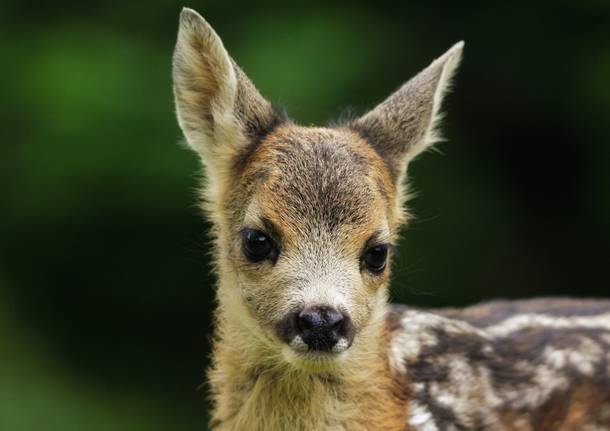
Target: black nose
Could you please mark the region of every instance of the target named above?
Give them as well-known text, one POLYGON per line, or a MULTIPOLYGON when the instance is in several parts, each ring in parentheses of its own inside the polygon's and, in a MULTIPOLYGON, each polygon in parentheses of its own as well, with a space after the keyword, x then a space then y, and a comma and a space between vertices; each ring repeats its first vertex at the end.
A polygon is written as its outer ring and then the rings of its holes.
POLYGON ((339 326, 344 319, 342 314, 336 309, 329 307, 309 307, 301 311, 298 316, 298 326, 301 331, 316 329, 325 330, 331 330, 339 326))
POLYGON ((298 315, 296 321, 296 333, 311 350, 318 351, 330 351, 343 337, 350 345, 353 338, 353 333, 351 321, 348 315, 331 306, 314 306, 304 308, 298 315))

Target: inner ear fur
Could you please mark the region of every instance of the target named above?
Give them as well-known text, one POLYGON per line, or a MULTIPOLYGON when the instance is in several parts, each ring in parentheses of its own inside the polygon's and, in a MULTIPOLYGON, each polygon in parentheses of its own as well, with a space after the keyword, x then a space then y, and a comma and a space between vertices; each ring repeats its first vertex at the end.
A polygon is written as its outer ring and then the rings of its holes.
POLYGON ((191 9, 184 8, 181 14, 178 36, 173 58, 173 85, 178 121, 190 147, 199 153, 205 164, 217 166, 236 158, 244 151, 248 145, 270 131, 280 122, 281 118, 229 55, 219 37, 212 28, 198 13, 191 9))
POLYGON ((440 111, 443 99, 450 87, 452 78, 459 64, 462 54, 464 43, 459 41, 445 53, 392 94, 375 108, 353 122, 351 126, 370 142, 386 162, 395 179, 399 182, 404 175, 408 162, 439 140, 436 128, 441 117, 440 111))

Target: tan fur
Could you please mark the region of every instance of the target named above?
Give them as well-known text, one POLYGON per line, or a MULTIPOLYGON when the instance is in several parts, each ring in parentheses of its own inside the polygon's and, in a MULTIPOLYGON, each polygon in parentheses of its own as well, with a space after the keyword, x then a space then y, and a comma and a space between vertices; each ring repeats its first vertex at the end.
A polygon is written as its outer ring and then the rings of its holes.
MULTIPOLYGON (((264 283, 260 292, 263 311, 254 317, 230 284, 225 287, 224 282, 239 284, 235 279, 234 265, 219 261, 220 286, 218 291, 220 307, 217 312, 217 340, 210 380, 216 402, 214 420, 219 429, 312 430, 324 429, 351 430, 382 429, 404 429, 406 422, 404 403, 395 395, 403 392, 402 388, 394 388, 396 381, 391 375, 385 353, 384 318, 385 312, 387 273, 381 278, 373 279, 361 289, 354 289, 352 301, 362 309, 362 316, 356 309, 352 317, 364 326, 346 359, 329 370, 314 374, 296 368, 286 362, 270 331, 261 331, 260 326, 270 328, 274 320, 280 317, 292 298, 273 299, 276 294, 294 296, 292 292, 282 290, 281 274, 271 272, 271 268, 243 268, 242 277, 247 278, 251 290, 257 289, 258 280, 264 283), (362 367, 363 362, 374 366, 362 367)), ((284 190, 276 184, 282 172, 274 171, 278 155, 287 150, 285 141, 296 138, 303 146, 303 150, 321 140, 332 141, 335 146, 344 145, 370 163, 369 174, 362 182, 374 189, 381 184, 388 189, 386 198, 379 193, 361 209, 366 212, 381 211, 379 218, 387 218, 392 226, 396 225, 396 217, 386 199, 393 199, 393 185, 379 156, 353 132, 303 128, 289 125, 278 129, 261 144, 239 176, 234 179, 235 185, 225 201, 224 220, 239 220, 245 217, 243 208, 256 203, 257 211, 282 229, 285 246, 297 248, 308 226, 299 218, 287 218, 289 198, 284 190), (261 169, 266 174, 259 179, 261 169)), ((374 217, 369 224, 342 225, 343 248, 356 251, 376 227, 374 217)), ((218 248, 233 251, 229 261, 240 260, 240 252, 230 239, 239 229, 236 225, 228 230, 227 237, 219 236, 218 248)), ((290 278, 295 268, 286 268, 285 277, 290 278)))
MULTIPOLYGON (((213 423, 217 429, 288 430, 372 430, 376 429, 393 430, 404 430, 406 422, 406 412, 404 408, 403 390, 391 376, 386 356, 383 352, 383 345, 386 341, 382 335, 381 339, 368 339, 369 351, 353 357, 338 369, 327 373, 313 374, 294 369, 273 358, 273 352, 254 351, 256 347, 245 343, 225 341, 218 343, 214 356, 216 363, 210 375, 211 386, 218 389, 214 394, 217 404, 214 412, 213 423), (359 361, 366 361, 367 367, 357 366, 359 361), (244 364, 243 358, 251 358, 250 363, 244 364)), ((235 339, 235 333, 231 332, 231 339, 235 339)))
POLYGON ((557 394, 552 398, 538 411, 533 416, 528 413, 506 412, 501 415, 501 423, 506 431, 533 431, 542 430, 565 431, 605 431, 610 429, 610 396, 606 387, 593 384, 580 385, 573 386, 569 391, 557 394))
POLYGON ((365 266, 363 258, 370 247, 395 244, 401 227, 408 221, 406 172, 409 162, 435 142, 442 100, 460 60, 463 46, 460 42, 368 113, 352 122, 329 128, 304 128, 277 114, 226 52, 219 37, 195 11, 184 9, 173 61, 174 91, 179 122, 189 145, 200 155, 205 169, 202 204, 212 222, 215 249, 214 262, 218 278, 213 359, 208 375, 213 404, 212 427, 221 430, 412 430, 431 431, 473 429, 484 431, 607 429, 610 417, 610 302, 556 300, 490 303, 465 309, 425 311, 388 306, 391 247, 386 268, 378 273, 365 266), (309 306, 329 306, 350 317, 354 338, 326 355, 310 354, 279 333, 284 319, 309 306), (244 233, 254 229, 265 233, 275 245, 276 259, 251 260, 244 251, 244 233))

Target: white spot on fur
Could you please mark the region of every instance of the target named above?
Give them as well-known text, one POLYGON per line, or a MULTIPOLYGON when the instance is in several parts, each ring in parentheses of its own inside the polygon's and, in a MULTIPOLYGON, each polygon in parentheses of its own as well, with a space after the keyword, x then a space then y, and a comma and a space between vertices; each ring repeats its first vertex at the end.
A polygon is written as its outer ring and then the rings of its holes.
POLYGON ((309 349, 307 345, 302 339, 299 335, 296 335, 291 341, 289 344, 291 348, 297 351, 301 351, 305 352, 309 349))
MULTIPOLYGON (((565 367, 569 367, 590 378, 607 353, 605 347, 589 337, 582 336, 569 345, 559 347, 549 344, 537 361, 522 360, 511 364, 516 373, 529 377, 498 384, 485 362, 475 364, 462 354, 450 353, 434 356, 433 361, 435 367, 447 369, 447 380, 413 382, 412 389, 415 396, 423 391, 429 391, 429 396, 437 402, 452 411, 462 424, 467 427, 475 426, 483 418, 488 429, 499 429, 500 420, 496 412, 500 410, 533 410, 546 403, 556 392, 569 389, 570 379, 565 367)), ((400 320, 401 328, 390 343, 390 363, 394 373, 407 373, 410 363, 418 361, 427 348, 436 346, 440 341, 437 337, 437 329, 448 335, 468 335, 480 338, 482 352, 493 357, 494 353, 492 341, 523 329, 540 327, 553 329, 588 328, 602 329, 610 328, 610 314, 594 316, 564 318, 533 314, 512 317, 485 330, 473 327, 467 323, 415 310, 406 310, 400 320)), ((426 429, 428 416, 431 412, 424 403, 413 401, 410 423, 415 429, 426 429), (420 423, 424 426, 415 426, 420 423)))
POLYGON ((491 335, 497 337, 502 337, 521 330, 532 327, 543 327, 557 329, 567 329, 576 327, 594 329, 610 330, 610 313, 591 316, 557 317, 539 314, 524 314, 511 317, 495 325, 486 328, 486 332, 491 335))
POLYGON ((577 346, 573 346, 563 349, 556 349, 551 346, 546 347, 544 353, 544 357, 547 362, 556 368, 560 369, 564 367, 569 366, 574 368, 584 375, 590 377, 594 374, 596 365, 602 360, 603 350, 600 345, 588 338, 583 337, 577 346))
POLYGON ((435 346, 439 341, 433 331, 436 328, 441 328, 446 332, 450 334, 465 334, 474 333, 482 337, 486 337, 483 332, 464 322, 449 319, 433 314, 425 312, 413 310, 408 310, 403 315, 401 321, 401 325, 404 330, 397 334, 391 342, 390 349, 390 364, 393 372, 406 373, 405 362, 412 361, 416 359, 424 349, 435 346))
POLYGON ((343 338, 341 338, 335 345, 332 349, 333 352, 335 353, 339 353, 345 351, 349 346, 347 339, 343 338))
POLYGON ((467 427, 468 429, 483 425, 489 429, 497 429, 498 417, 493 410, 501 403, 498 397, 494 392, 489 373, 480 372, 484 367, 474 367, 464 355, 452 354, 438 358, 438 364, 448 368, 447 381, 432 382, 429 386, 429 392, 434 400, 454 413, 460 421, 461 425, 467 427))
POLYGON ((431 412, 425 407, 416 402, 411 402, 409 406, 409 425, 416 428, 421 431, 439 431, 433 420, 431 412))
POLYGON ((537 407, 545 403, 555 391, 566 389, 569 383, 567 377, 562 370, 553 369, 546 364, 534 365, 527 363, 523 363, 523 366, 534 372, 533 383, 524 385, 515 395, 517 396, 512 405, 519 407, 537 407))

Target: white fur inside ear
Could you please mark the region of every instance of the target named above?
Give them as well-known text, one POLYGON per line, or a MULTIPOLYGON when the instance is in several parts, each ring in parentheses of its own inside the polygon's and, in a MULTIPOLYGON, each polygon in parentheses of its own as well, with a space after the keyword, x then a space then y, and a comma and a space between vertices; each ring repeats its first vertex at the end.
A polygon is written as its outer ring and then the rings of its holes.
POLYGON ((430 67, 434 67, 435 63, 444 63, 441 74, 434 93, 432 116, 423 144, 424 148, 428 148, 435 143, 443 140, 439 131, 440 123, 443 117, 441 112, 442 102, 447 93, 451 90, 453 78, 461 61, 464 44, 464 42, 460 41, 454 45, 442 56, 433 62, 430 67))
POLYGON ((418 155, 429 148, 440 137, 434 132, 441 116, 440 111, 443 98, 450 86, 451 79, 459 64, 464 43, 459 42, 402 86, 376 107, 354 122, 352 126, 366 137, 375 147, 388 164, 398 180, 402 180, 408 163, 418 155))
POLYGON ((460 41, 452 46, 438 61, 443 61, 445 62, 441 76, 435 94, 435 106, 441 103, 443 95, 450 89, 451 84, 451 80, 454 76, 457 69, 461 61, 464 44, 464 42, 460 41))
POLYGON ((234 112, 237 92, 237 77, 232 61, 220 38, 204 18, 192 9, 184 8, 181 13, 179 31, 174 56, 174 88, 178 120, 190 146, 200 154, 204 160, 209 158, 208 152, 219 135, 232 135, 237 123, 234 112))
POLYGON ((208 22, 194 10, 187 8, 183 8, 180 17, 180 24, 176 51, 186 53, 186 62, 196 66, 200 65, 201 59, 204 58, 210 63, 209 68, 211 73, 206 78, 210 79, 215 78, 219 80, 217 84, 231 90, 236 91, 236 74, 230 57, 223 44, 221 39, 208 22))

